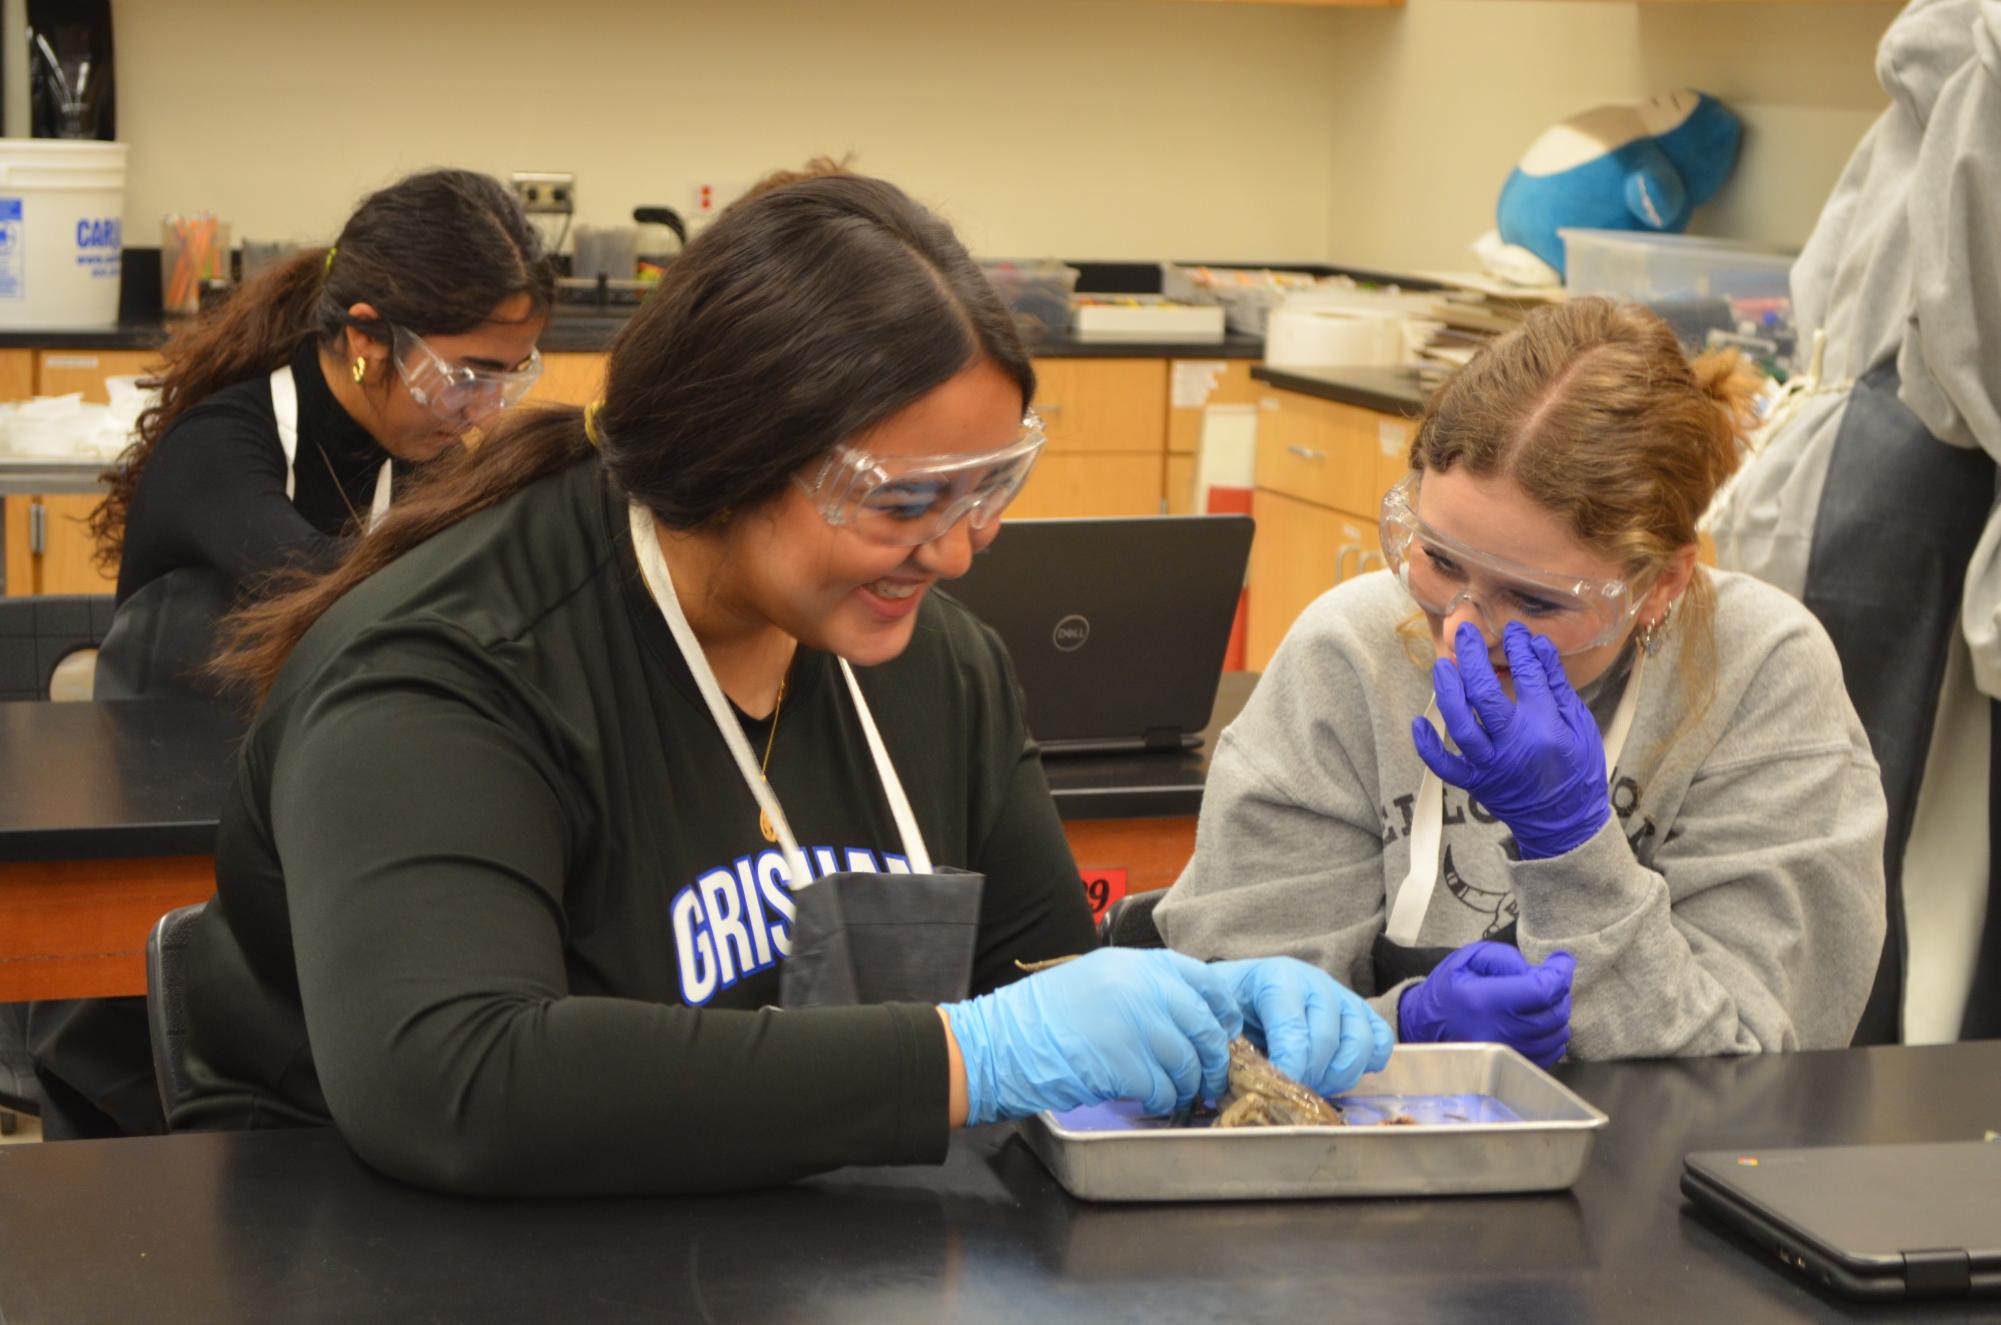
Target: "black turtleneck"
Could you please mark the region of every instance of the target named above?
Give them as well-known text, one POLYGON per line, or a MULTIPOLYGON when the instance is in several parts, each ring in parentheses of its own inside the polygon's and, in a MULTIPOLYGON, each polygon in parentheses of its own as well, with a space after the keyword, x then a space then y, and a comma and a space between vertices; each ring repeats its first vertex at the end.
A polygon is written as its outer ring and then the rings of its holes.
POLYGON ((192 565, 220 570, 238 596, 272 572, 289 567, 321 569, 331 566, 343 552, 357 512, 366 513, 386 452, 335 398, 320 369, 317 344, 309 340, 294 352, 291 366, 297 387, 299 439, 294 499, 285 497, 286 463, 279 442, 267 375, 261 374, 216 391, 175 420, 142 470, 127 521, 116 597, 120 604, 162 574, 192 565))

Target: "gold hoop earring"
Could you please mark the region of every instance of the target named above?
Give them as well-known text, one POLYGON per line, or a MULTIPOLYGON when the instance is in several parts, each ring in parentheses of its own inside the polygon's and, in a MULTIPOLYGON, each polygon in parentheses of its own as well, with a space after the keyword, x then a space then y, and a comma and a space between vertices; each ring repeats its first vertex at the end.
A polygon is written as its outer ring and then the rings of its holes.
POLYGON ((358 384, 364 382, 367 372, 367 362, 364 356, 356 356, 352 368, 353 380, 358 384))

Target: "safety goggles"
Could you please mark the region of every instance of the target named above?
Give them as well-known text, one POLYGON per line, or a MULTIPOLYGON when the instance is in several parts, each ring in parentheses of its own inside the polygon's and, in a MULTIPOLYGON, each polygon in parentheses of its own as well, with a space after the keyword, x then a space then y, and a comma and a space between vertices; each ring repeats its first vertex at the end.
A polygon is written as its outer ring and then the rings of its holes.
POLYGON ((412 398, 448 424, 475 422, 517 403, 539 379, 543 369, 538 350, 532 351, 523 366, 509 370, 484 369, 452 364, 439 355, 420 335, 399 326, 392 328, 394 363, 412 398))
POLYGON ((985 529, 1018 494, 1046 440, 1041 421, 1032 410, 1023 417, 1019 439, 998 451, 967 455, 880 458, 846 444, 836 445, 815 469, 794 477, 829 524, 847 528, 879 544, 912 547, 938 539, 964 518, 976 529, 985 529))
POLYGON ((1541 571, 1481 552, 1428 526, 1414 512, 1419 477, 1414 472, 1401 480, 1383 497, 1380 534, 1384 558, 1412 599, 1428 614, 1449 618, 1464 602, 1474 607, 1490 642, 1498 642, 1508 621, 1518 621, 1532 632, 1547 637, 1562 655, 1576 654, 1615 641, 1638 609, 1637 598, 1626 579, 1588 580, 1541 571))

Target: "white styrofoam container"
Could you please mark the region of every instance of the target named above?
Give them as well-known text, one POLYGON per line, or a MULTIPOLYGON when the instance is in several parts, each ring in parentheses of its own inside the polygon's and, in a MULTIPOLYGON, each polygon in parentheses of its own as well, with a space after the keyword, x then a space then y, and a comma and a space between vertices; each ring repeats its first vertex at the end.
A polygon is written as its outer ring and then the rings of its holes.
POLYGON ((1105 341, 1215 343, 1225 339, 1225 311, 1221 305, 1196 305, 1176 303, 1152 296, 1122 296, 1117 303, 1077 302, 1072 313, 1072 336, 1081 341, 1105 341))

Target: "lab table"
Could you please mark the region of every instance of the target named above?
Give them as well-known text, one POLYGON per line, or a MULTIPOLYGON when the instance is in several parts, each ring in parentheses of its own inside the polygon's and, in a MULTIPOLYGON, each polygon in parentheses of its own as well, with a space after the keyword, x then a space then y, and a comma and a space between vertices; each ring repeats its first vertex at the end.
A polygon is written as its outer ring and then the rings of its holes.
MULTIPOLYGON (((231 704, 136 700, 93 703, 0 702, 0 1001, 144 993, 144 941, 157 917, 175 907, 204 900, 213 893, 213 855, 220 807, 229 788, 246 715, 231 704)), ((1241 707, 1256 677, 1234 672, 1223 677, 1211 729, 1196 752, 1049 757, 1045 762, 1054 799, 1087 882, 1116 878, 1120 892, 1170 884, 1191 851, 1208 753, 1221 726, 1241 707)))
POLYGON ((0 1318, 14 1325, 61 1321, 336 1322, 685 1321, 1058 1322, 1149 1325, 1178 1320, 1524 1322, 1915 1320, 1997 1319, 2001 1301, 1848 1306, 1686 1209, 1677 1187, 1681 1155, 1690 1150, 1979 1138, 2001 1110, 2001 1041, 1923 1048, 1887 1047, 1728 1059, 1563 1065, 1556 1075, 1610 1116, 1581 1179, 1570 1192, 1521 1196, 1093 1206, 1067 1197, 1007 1126, 961 1133, 942 1167, 849 1169, 780 1189, 695 1198, 465 1200, 411 1188, 367 1170, 331 1130, 214 1134, 0 1147, 0 1318))

